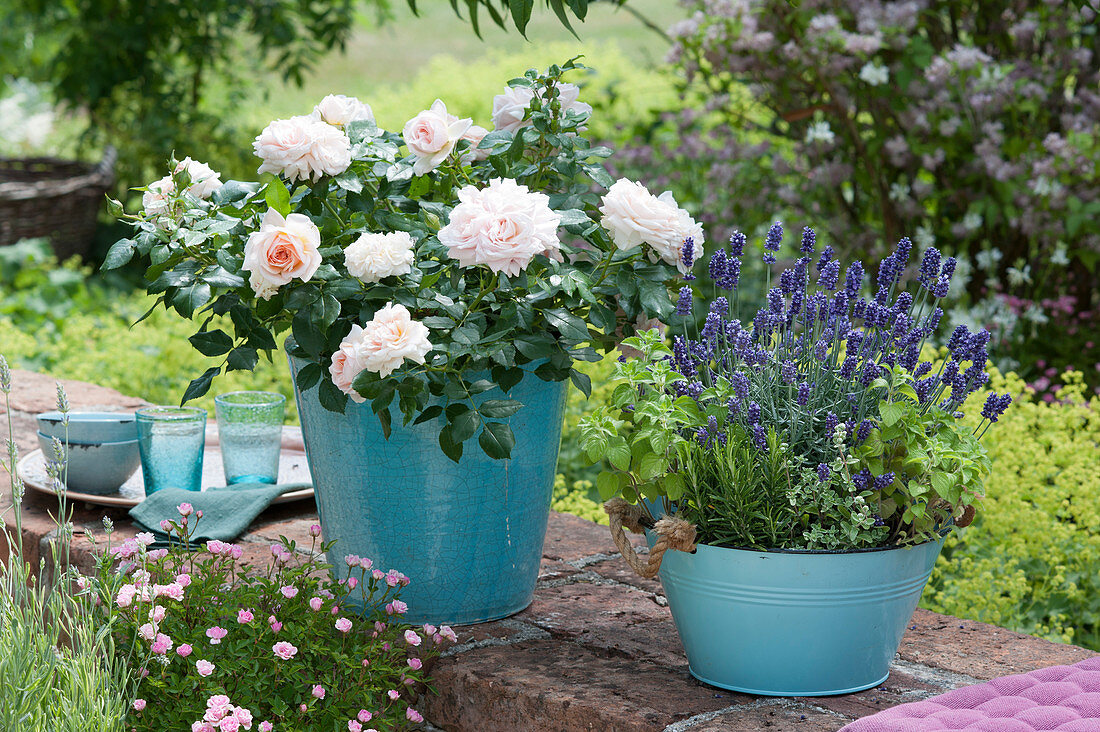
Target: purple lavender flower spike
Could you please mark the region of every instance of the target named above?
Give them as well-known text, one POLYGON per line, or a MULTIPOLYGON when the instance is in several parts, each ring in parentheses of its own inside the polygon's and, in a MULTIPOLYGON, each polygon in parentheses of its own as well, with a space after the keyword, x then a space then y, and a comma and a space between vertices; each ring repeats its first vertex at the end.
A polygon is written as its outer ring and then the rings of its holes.
POLYGON ((945 276, 941 276, 931 285, 930 289, 933 295, 937 298, 945 298, 949 294, 950 288, 950 278, 945 276))
POLYGON ((798 376, 797 369, 797 365, 792 360, 785 360, 782 365, 781 370, 781 378, 784 384, 792 384, 796 381, 798 376))
POLYGON ((709 312, 724 316, 729 312, 729 301, 723 296, 719 296, 714 299, 709 309, 709 312))
POLYGON ((719 287, 723 287, 720 281, 726 270, 727 264, 727 255, 724 248, 719 248, 711 256, 708 265, 708 275, 719 287))
POLYGON ((940 274, 941 260, 941 256, 939 250, 934 247, 930 247, 924 251, 919 271, 919 281, 927 287, 931 287, 940 274))
POLYGON ((768 293, 767 298, 769 314, 778 315, 782 313, 783 309, 783 298, 782 293, 779 288, 771 288, 768 293))
POLYGON ((729 414, 729 419, 733 419, 734 416, 740 412, 740 402, 736 397, 731 397, 727 402, 727 407, 729 414))
POLYGON ((686 377, 690 378, 696 375, 697 371, 695 363, 690 354, 690 343, 683 336, 675 336, 673 340, 673 365, 677 371, 686 377))
POLYGON ((969 340, 970 334, 968 328, 964 325, 958 325, 954 330, 947 346, 949 351, 958 358, 959 351, 969 340))
POLYGON ((835 253, 831 245, 827 245, 822 251, 816 265, 819 274, 823 269, 834 257, 835 253))
POLYGON ((765 250, 773 252, 778 252, 781 246, 784 233, 782 223, 776 220, 769 229, 765 238, 765 242, 764 246, 765 250))
POLYGON ((799 406, 806 406, 809 400, 810 394, 810 385, 806 382, 802 382, 798 388, 796 400, 799 406))
POLYGON ((820 481, 824 483, 829 479, 831 472, 829 466, 825 463, 819 463, 817 469, 817 473, 820 481))
POLYGON ((912 371, 918 362, 920 355, 920 351, 919 344, 913 342, 905 351, 899 359, 899 363, 908 370, 912 371))
POLYGON ((879 491, 883 490, 891 486, 895 480, 895 474, 892 472, 888 472, 874 479, 874 490, 879 491))
POLYGON ((738 286, 741 269, 741 260, 738 258, 729 258, 723 271, 716 281, 721 288, 730 291, 736 290, 738 286))
POLYGON ((763 426, 759 424, 755 424, 753 427, 753 441, 757 448, 763 451, 767 452, 767 445, 766 432, 763 426))
POLYGON ((692 313, 693 295, 691 287, 685 286, 680 289, 676 307, 676 314, 682 316, 687 316, 692 313))
POLYGON ((684 240, 681 250, 681 259, 686 268, 690 269, 694 265, 695 251, 694 242, 692 237, 689 237, 684 240))
POLYGON ((747 412, 747 416, 749 423, 755 425, 759 424, 761 416, 761 406, 756 402, 754 401, 749 404, 747 412))
POLYGON ((857 261, 852 264, 846 269, 844 290, 849 300, 855 300, 861 290, 864 274, 863 264, 857 261))
POLYGON ((863 370, 860 379, 860 383, 865 387, 869 386, 880 374, 880 367, 876 364, 872 362, 865 362, 863 370))
POLYGON ((818 286, 831 292, 835 290, 839 279, 840 269, 840 262, 835 260, 827 263, 825 267, 821 269, 818 281, 818 286))
POLYGON ((869 419, 865 419, 860 424, 856 432, 856 445, 861 444, 867 440, 875 426, 875 422, 869 419))
POLYGON ((709 437, 707 429, 701 426, 696 432, 695 437, 697 442, 703 445, 707 443, 709 437))
POLYGON ((874 478, 866 467, 852 476, 853 483, 859 491, 864 491, 869 490, 873 484, 874 478))
POLYGON ((745 373, 738 371, 731 377, 731 381, 736 397, 741 401, 748 399, 750 386, 750 381, 745 373))
POLYGON ((803 254, 810 254, 814 253, 816 246, 816 234, 814 230, 808 226, 804 228, 801 241, 800 250, 803 254))
POLYGON ((840 377, 846 381, 850 381, 853 377, 855 373, 858 361, 858 356, 851 354, 845 358, 840 370, 840 377))
POLYGON ((786 296, 790 296, 794 292, 796 285, 795 273, 793 269, 786 269, 781 274, 779 279, 781 292, 786 296))
POLYGON ((739 257, 743 256, 745 246, 747 242, 747 237, 739 231, 735 231, 730 237, 729 241, 732 257, 739 257))
POLYGON ((838 416, 834 412, 830 411, 827 414, 824 425, 826 435, 831 438, 839 422, 838 416))
POLYGON ((918 363, 913 371, 914 377, 918 379, 927 375, 931 370, 933 363, 926 361, 918 363))
POLYGON ((899 270, 899 274, 903 271, 909 259, 912 243, 908 237, 903 237, 898 243, 894 256, 896 262, 899 270))

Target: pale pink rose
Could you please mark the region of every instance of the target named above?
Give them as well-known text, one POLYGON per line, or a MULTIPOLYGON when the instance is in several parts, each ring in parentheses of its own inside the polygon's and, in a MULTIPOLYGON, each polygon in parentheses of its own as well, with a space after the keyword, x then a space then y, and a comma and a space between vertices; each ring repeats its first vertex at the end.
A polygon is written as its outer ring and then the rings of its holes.
POLYGON ((346 633, 350 631, 352 627, 352 624, 350 620, 346 618, 340 618, 335 622, 335 627, 338 631, 342 633, 346 633))
POLYGON ((116 596, 116 605, 120 608, 124 608, 129 607, 132 603, 136 592, 136 588, 132 583, 121 586, 116 596))
POLYGON ((424 721, 423 716, 417 711, 410 707, 406 709, 406 716, 408 720, 414 723, 418 724, 424 721))
POLYGON ((510 179, 491 179, 487 188, 479 189, 471 185, 458 190, 459 204, 451 211, 449 223, 438 232, 438 240, 449 249, 449 255, 463 266, 486 265, 493 271, 515 276, 525 269, 535 256, 543 254, 558 261, 562 260, 557 232, 561 215, 549 208, 549 198, 545 194, 534 192, 510 179))
POLYGON ((453 630, 453 629, 445 625, 440 627, 439 631, 442 636, 452 642, 452 643, 457 641, 457 636, 453 630))
POLYGON ((410 234, 404 231, 388 233, 364 233, 344 250, 345 264, 350 275, 359 279, 366 283, 376 283, 386 277, 409 274, 414 259, 413 248, 415 243, 410 234))
POLYGON ((208 629, 207 629, 205 633, 210 640, 209 641, 211 645, 215 645, 220 644, 222 639, 227 635, 227 630, 218 626, 214 626, 208 629))
POLYGON ((429 109, 421 112, 405 124, 402 135, 406 145, 416 160, 413 167, 414 174, 423 175, 438 167, 452 152, 458 140, 466 134, 472 122, 469 118, 461 119, 449 114, 444 103, 437 99, 429 109))
POLYGON ((419 646, 421 643, 421 637, 414 631, 410 629, 405 631, 404 636, 405 641, 410 645, 415 646, 419 646))
POLYGON ((191 645, 187 644, 182 644, 175 650, 180 657, 185 658, 191 654, 193 650, 191 645))
POLYGON ((220 732, 238 732, 241 726, 239 720, 234 716, 226 716, 219 722, 219 726, 218 728, 220 732))
POLYGON ((134 710, 139 712, 144 710, 147 704, 145 700, 138 698, 140 699, 135 699, 132 705, 134 710))
POLYGON ((461 138, 469 142, 469 150, 464 154, 463 158, 464 162, 481 161, 489 157, 491 151, 488 149, 479 149, 479 145, 483 139, 489 132, 486 128, 476 125, 471 125, 461 138))
POLYGON ((196 670, 199 675, 203 677, 207 677, 211 675, 215 669, 215 665, 203 659, 201 659, 196 662, 196 670))
POLYGON ((257 173, 269 172, 285 176, 289 181, 306 180, 316 181, 323 175, 337 175, 347 169, 351 162, 351 148, 349 138, 338 128, 307 116, 300 116, 285 120, 276 120, 269 124, 254 141, 254 153, 264 161, 257 173))
POLYGON ((304 282, 309 280, 320 266, 322 258, 319 252, 320 232, 309 218, 301 214, 289 214, 285 219, 277 210, 269 209, 262 220, 259 230, 250 234, 245 245, 243 269, 251 273, 250 284, 260 298, 269 299, 282 286, 297 278, 304 282))
POLYGON ((169 198, 175 191, 175 184, 170 174, 148 185, 142 197, 143 210, 147 216, 158 216, 166 212, 169 206, 169 198))
POLYGON ((254 618, 254 614, 248 610, 242 609, 238 611, 237 620, 238 624, 247 624, 251 622, 254 618))
POLYGON ((177 505, 177 510, 180 514, 180 515, 185 517, 191 515, 193 512, 193 506, 189 503, 185 502, 177 505))
POLYGON ((348 720, 347 727, 350 732, 362 732, 363 728, 361 723, 355 720, 348 720))
POLYGON ((326 695, 326 689, 321 685, 314 685, 311 692, 312 696, 320 700, 324 699, 326 695))
POLYGON ((288 642, 284 641, 280 641, 273 646, 272 649, 275 655, 282 660, 288 660, 292 658, 297 654, 298 650, 295 646, 288 642))
POLYGON ((152 624, 146 623, 139 627, 138 635, 144 640, 151 642, 155 640, 157 630, 152 624))
POLYGON ((642 185, 623 178, 612 185, 603 199, 600 210, 603 215, 601 223, 610 233, 617 248, 626 251, 645 244, 652 248, 651 257, 656 256, 675 266, 684 274, 689 270, 682 258, 682 249, 685 238, 692 237, 694 244, 694 258, 699 259, 703 251, 704 239, 702 229, 686 211, 679 207, 669 191, 657 198, 642 185))
POLYGON ((356 715, 357 720, 364 723, 369 722, 373 718, 373 714, 369 711, 362 708, 356 715))
POLYGON ((426 355, 433 347, 428 339, 429 331, 422 323, 412 320, 409 312, 403 305, 390 303, 375 312, 373 319, 363 327, 359 342, 355 345, 366 369, 385 377, 401 366, 405 360, 420 364, 424 364, 426 355))
POLYGON ((421 659, 415 657, 407 659, 408 666, 413 670, 420 670, 422 667, 422 663, 421 659))
POLYGON ((323 604, 323 600, 319 597, 314 597, 310 599, 308 604, 313 611, 321 611, 323 604))
POLYGON ((272 732, 273 726, 271 722, 267 721, 263 721, 258 725, 259 732, 272 732))
POLYGON ((199 199, 207 199, 223 185, 218 174, 206 164, 186 157, 176 165, 174 172, 178 174, 185 169, 190 177, 190 184, 186 191, 199 199))
POLYGON ((352 388, 353 381, 366 367, 365 359, 361 351, 363 328, 357 324, 353 324, 350 332, 342 341, 339 349, 333 354, 330 364, 329 370, 334 385, 356 402, 361 403, 366 400, 352 388))
POLYGON ((284 597, 288 599, 292 599, 298 594, 299 590, 295 586, 290 585, 280 587, 280 592, 284 597))
POLYGON ((151 647, 152 654, 165 654, 173 648, 173 640, 168 636, 162 633, 158 633, 151 647))
MULTIPOLYGON (((532 123, 524 119, 526 112, 530 106, 535 94, 533 89, 526 87, 507 87, 502 95, 494 96, 492 118, 494 129, 513 132, 532 123)), ((568 83, 558 83, 557 87, 563 111, 571 111, 588 114, 592 112, 592 106, 579 101, 580 89, 576 85, 568 83)))
POLYGON ((387 693, 390 699, 395 701, 400 697, 400 693, 396 690, 391 689, 387 693))
POLYGON ((353 121, 374 121, 374 116, 370 106, 356 98, 343 95, 328 94, 314 108, 313 116, 331 125, 344 126, 353 121))
POLYGON ((147 547, 155 542, 155 538, 153 534, 149 532, 140 532, 135 536, 135 540, 140 546, 147 547))

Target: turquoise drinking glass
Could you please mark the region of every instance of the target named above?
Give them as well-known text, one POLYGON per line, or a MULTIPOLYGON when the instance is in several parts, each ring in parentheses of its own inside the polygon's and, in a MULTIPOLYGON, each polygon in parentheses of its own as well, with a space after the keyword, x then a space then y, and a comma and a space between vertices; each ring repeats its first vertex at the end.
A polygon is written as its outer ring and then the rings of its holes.
POLYGON ((262 483, 273 484, 277 482, 286 398, 281 394, 258 391, 238 391, 215 396, 215 410, 218 427, 220 448, 227 485, 243 483, 262 483))
POLYGON ((201 408, 158 406, 136 410, 136 420, 139 446, 146 496, 161 489, 170 487, 193 491, 201 490, 207 411, 201 408))

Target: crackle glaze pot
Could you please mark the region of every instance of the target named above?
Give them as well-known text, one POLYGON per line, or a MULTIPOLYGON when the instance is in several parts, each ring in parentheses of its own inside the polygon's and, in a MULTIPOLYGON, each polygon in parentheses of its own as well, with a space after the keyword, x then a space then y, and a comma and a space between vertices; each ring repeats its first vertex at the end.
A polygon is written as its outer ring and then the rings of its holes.
MULTIPOLYGON (((519 612, 531 602, 539 568, 551 500, 566 397, 567 382, 545 382, 531 374, 507 394, 525 406, 507 420, 517 441, 508 460, 493 460, 483 453, 474 438, 467 442, 459 464, 446 457, 438 446, 438 425, 433 419, 420 425, 402 426, 396 414, 388 441, 368 403, 348 401, 344 414, 332 413, 320 405, 316 387, 296 394, 306 452, 311 470, 324 539, 336 542, 331 560, 341 578, 348 572, 342 558, 350 553, 371 559, 377 569, 397 569, 412 579, 400 596, 408 605, 408 623, 469 624, 501 618, 519 612)), ((474 401, 504 397, 497 388, 476 396, 474 401)), ((293 375, 307 362, 290 356, 293 375)))
POLYGON ((693 675, 712 686, 751 694, 781 696, 820 696, 850 693, 877 686, 886 680, 894 655, 942 547, 942 540, 907 548, 889 548, 849 552, 757 551, 699 545, 695 552, 666 551, 659 574, 693 675))

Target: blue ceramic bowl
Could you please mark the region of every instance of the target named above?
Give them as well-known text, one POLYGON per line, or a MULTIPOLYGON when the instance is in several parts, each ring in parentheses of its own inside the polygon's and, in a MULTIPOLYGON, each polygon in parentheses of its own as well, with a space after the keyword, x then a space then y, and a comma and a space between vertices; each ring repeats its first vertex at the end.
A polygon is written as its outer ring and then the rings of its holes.
POLYGON ((134 413, 124 412, 70 412, 67 430, 62 421, 61 413, 54 411, 39 414, 36 418, 39 431, 48 436, 55 436, 72 444, 95 444, 128 441, 138 439, 134 413))
MULTIPOLYGON (((140 465, 140 454, 137 439, 123 441, 83 444, 72 442, 67 445, 67 486, 69 491, 93 494, 107 494, 115 492, 131 477, 140 465)), ((53 454, 52 436, 37 432, 40 446, 48 458, 53 454)))

